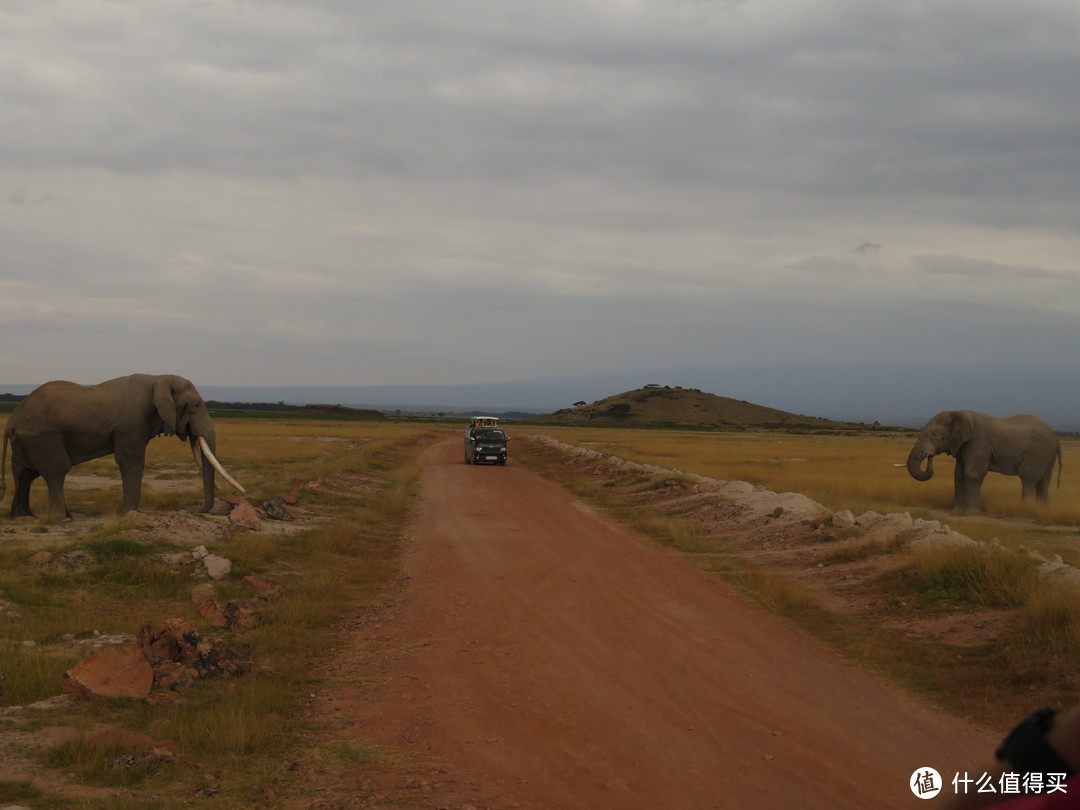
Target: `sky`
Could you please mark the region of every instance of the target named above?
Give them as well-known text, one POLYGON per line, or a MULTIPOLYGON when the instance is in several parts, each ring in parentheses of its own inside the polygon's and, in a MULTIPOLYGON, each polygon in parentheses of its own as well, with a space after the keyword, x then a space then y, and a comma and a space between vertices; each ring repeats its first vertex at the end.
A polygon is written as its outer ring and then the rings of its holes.
POLYGON ((676 368, 738 368, 824 364, 1080 372, 1080 5, 1068 0, 867 3, 863 0, 414 0, 405 3, 364 0, 0 0, 0 383, 95 382, 133 372, 181 374, 203 385, 441 385, 676 368))

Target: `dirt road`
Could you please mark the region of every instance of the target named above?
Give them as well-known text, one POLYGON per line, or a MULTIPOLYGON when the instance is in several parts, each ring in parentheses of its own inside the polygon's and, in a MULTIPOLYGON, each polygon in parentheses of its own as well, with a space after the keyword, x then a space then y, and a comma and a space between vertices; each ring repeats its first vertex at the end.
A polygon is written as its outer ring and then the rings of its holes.
POLYGON ((929 765, 945 775, 981 766, 994 741, 983 732, 920 704, 811 643, 789 627, 670 553, 598 514, 512 460, 507 468, 464 466, 458 440, 433 445, 423 454, 423 507, 410 541, 407 584, 398 601, 355 630, 353 650, 378 650, 357 656, 351 674, 364 685, 341 688, 328 698, 335 712, 348 719, 356 738, 407 752, 410 763, 381 775, 376 791, 402 778, 427 807, 692 810, 703 808, 880 808, 925 806, 907 786, 914 769, 929 765))

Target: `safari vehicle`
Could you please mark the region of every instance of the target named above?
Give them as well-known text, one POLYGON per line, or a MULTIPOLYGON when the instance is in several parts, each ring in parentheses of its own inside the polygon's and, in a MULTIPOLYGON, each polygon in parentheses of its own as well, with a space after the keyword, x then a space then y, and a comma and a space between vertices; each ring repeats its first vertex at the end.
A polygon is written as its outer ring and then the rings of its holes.
POLYGON ((498 427, 498 418, 487 416, 473 416, 465 432, 464 449, 465 464, 471 464, 490 463, 505 466, 507 458, 507 447, 508 439, 503 430, 498 427))

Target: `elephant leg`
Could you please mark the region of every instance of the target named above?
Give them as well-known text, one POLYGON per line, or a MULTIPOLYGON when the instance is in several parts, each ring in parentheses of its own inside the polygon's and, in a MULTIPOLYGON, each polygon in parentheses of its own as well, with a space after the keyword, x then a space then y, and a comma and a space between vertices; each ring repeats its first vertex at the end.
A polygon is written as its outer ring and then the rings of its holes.
POLYGON ((123 452, 117 451, 115 455, 118 466, 121 472, 123 493, 123 502, 121 514, 140 511, 141 491, 145 462, 145 445, 136 452, 123 452))
POLYGON ((1034 484, 1034 492, 1037 501, 1044 504, 1048 504, 1049 500, 1048 494, 1051 478, 1052 477, 1049 475, 1039 480, 1034 484))
POLYGON ((1021 501, 1026 501, 1027 499, 1036 495, 1036 483, 1034 480, 1026 478, 1021 478, 1022 489, 1021 496, 1021 501))
POLYGON ((15 486, 10 512, 10 518, 27 517, 34 517, 30 507, 30 493, 31 485, 39 476, 37 472, 13 463, 13 474, 15 486))
POLYGON ((65 474, 50 473, 42 476, 47 484, 49 499, 49 509, 50 519, 54 521, 63 521, 72 520, 72 516, 66 507, 66 501, 64 489, 65 474))
POLYGON ((955 489, 955 498, 954 509, 959 512, 981 512, 981 488, 986 472, 972 472, 958 459, 954 475, 955 489))
POLYGON ((964 473, 964 467, 961 461, 957 460, 954 471, 954 510, 959 511, 966 511, 968 502, 967 487, 968 483, 964 473))
POLYGON ((44 479, 48 487, 50 519, 56 521, 68 520, 72 517, 67 510, 64 489, 64 480, 72 465, 62 438, 57 435, 28 435, 24 433, 18 436, 19 458, 13 461, 13 471, 16 477, 16 493, 12 505, 12 516, 31 515, 29 504, 30 484, 39 476, 44 479), (31 460, 33 468, 26 461, 31 460))

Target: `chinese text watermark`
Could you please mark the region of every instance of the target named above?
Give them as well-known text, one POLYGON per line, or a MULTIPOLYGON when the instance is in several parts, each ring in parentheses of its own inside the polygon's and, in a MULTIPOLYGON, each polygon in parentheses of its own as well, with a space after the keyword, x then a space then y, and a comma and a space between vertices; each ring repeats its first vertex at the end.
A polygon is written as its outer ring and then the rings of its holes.
POLYGON ((920 767, 910 777, 909 786, 913 794, 920 799, 930 799, 935 797, 950 784, 954 794, 983 793, 1007 795, 1066 793, 1068 786, 1065 781, 1068 776, 1064 773, 1042 773, 1036 772, 1023 774, 1008 772, 999 774, 958 772, 953 776, 950 783, 945 781, 936 769, 929 767, 920 767))

